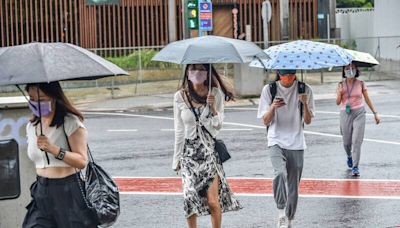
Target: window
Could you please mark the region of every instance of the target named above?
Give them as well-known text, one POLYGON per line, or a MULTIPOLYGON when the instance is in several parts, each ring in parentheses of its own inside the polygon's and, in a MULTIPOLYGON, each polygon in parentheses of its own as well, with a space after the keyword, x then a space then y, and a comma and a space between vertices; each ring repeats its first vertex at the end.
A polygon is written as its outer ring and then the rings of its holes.
POLYGON ((18 198, 20 194, 20 184, 19 163, 19 156, 18 158, 19 153, 18 146, 17 142, 13 139, 9 140, 0 140, 0 200, 18 198))

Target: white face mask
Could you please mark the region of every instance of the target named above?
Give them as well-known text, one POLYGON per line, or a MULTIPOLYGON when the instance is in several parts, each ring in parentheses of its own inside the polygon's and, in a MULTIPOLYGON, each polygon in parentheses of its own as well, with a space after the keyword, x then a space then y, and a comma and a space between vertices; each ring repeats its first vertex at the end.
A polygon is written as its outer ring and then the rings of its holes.
POLYGON ((345 70, 345 77, 348 78, 354 78, 355 76, 355 72, 351 69, 347 70, 345 70))
POLYGON ((194 84, 203 84, 207 79, 207 71, 203 70, 189 70, 188 80, 189 79, 194 84))

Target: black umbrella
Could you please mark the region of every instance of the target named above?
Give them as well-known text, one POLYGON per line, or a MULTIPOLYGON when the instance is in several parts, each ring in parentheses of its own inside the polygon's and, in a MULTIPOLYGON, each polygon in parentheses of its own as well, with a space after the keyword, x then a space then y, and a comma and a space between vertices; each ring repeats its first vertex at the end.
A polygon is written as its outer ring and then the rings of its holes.
MULTIPOLYGON (((80 47, 66 43, 31 43, 23 45, 0 48, 0 85, 16 85, 23 94, 23 92, 18 85, 23 84, 42 83, 66 80, 87 80, 96 79, 109 76, 128 75, 128 73, 112 63, 95 54, 80 47)), ((40 132, 43 136, 42 130, 40 100, 38 99, 40 132)), ((46 154, 47 161, 49 162, 47 152, 46 154)))

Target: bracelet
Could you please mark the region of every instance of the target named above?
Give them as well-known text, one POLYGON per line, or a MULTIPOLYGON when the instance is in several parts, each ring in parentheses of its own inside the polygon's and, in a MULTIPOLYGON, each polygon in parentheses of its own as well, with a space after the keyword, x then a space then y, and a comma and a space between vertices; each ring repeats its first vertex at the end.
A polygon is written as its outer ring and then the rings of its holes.
POLYGON ((372 113, 375 115, 379 113, 376 111, 372 113))
POLYGON ((63 148, 60 147, 60 148, 59 152, 57 156, 54 157, 59 160, 63 160, 65 156, 66 152, 63 148))

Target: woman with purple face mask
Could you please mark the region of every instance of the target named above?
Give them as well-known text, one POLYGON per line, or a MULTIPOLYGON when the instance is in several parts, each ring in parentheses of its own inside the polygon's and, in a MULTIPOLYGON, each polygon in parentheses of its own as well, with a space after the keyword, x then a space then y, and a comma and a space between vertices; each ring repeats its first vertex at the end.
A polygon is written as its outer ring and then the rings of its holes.
POLYGON ((360 73, 358 67, 353 63, 343 67, 342 76, 344 80, 338 84, 336 92, 337 92, 336 104, 341 106, 340 119, 340 129, 342 136, 344 149, 347 155, 347 165, 352 171, 353 176, 360 176, 359 165, 361 150, 361 146, 363 141, 365 128, 366 116, 366 111, 364 107, 364 99, 367 104, 374 115, 375 123, 380 124, 380 118, 368 94, 368 91, 364 81, 358 79, 360 73))
MULTIPOLYGON (((34 162, 36 167, 37 179, 30 188, 31 192, 32 200, 27 207, 28 210, 23 223, 23 228, 34 227, 98 227, 85 203, 80 189, 78 181, 81 181, 76 174, 76 169, 82 169, 86 167, 88 161, 87 146, 87 132, 82 122, 83 116, 69 101, 64 94, 58 82, 50 82, 52 83, 29 84, 25 87, 30 97, 29 106, 33 114, 30 121, 27 125, 28 149, 28 157, 34 162)), ((80 185, 85 185, 82 181, 80 185)))
POLYGON ((183 185, 184 207, 186 217, 189 228, 193 228, 197 227, 197 216, 206 215, 211 214, 211 222, 213 228, 221 228, 222 213, 241 209, 241 206, 232 193, 226 179, 222 164, 217 153, 214 148, 214 139, 222 126, 224 115, 224 101, 234 100, 232 88, 227 86, 227 82, 219 75, 214 68, 204 64, 191 64, 186 67, 185 74, 182 85, 179 91, 175 93, 174 100, 174 113, 175 143, 172 169, 178 172, 181 171, 183 185), (211 85, 211 91, 209 91, 209 75, 210 69, 212 74, 211 85), (196 121, 196 115, 198 118, 198 124, 196 121), (202 129, 203 126, 208 132, 202 129))

